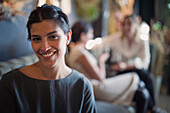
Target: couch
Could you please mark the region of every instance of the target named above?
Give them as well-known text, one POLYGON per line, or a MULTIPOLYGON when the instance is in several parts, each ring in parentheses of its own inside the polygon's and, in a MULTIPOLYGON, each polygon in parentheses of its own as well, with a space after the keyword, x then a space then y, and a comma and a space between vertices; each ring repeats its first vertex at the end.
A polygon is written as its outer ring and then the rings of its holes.
MULTIPOLYGON (((14 69, 28 65, 29 65, 37 61, 38 60, 35 54, 29 54, 31 55, 27 55, 22 57, 11 59, 6 61, 0 62, 0 79, 2 78, 3 74, 14 69)), ((134 113, 134 110, 130 107, 126 107, 120 106, 113 104, 107 102, 99 101, 96 100, 96 103, 97 113, 134 113)))
POLYGON ((29 65, 37 61, 38 60, 36 56, 34 55, 36 54, 31 54, 21 57, 7 60, 7 61, 0 62, 0 80, 2 76, 2 75, 7 72, 20 67, 24 66, 29 65))

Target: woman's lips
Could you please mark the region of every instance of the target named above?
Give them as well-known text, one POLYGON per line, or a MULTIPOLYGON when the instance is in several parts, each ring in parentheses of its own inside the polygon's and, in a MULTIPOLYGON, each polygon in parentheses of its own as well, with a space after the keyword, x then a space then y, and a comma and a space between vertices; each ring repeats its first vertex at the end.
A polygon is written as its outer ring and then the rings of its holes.
POLYGON ((41 54, 45 57, 48 57, 53 55, 53 52, 45 54, 41 54))
POLYGON ((41 54, 45 60, 48 60, 52 58, 52 56, 57 52, 50 52, 46 53, 43 53, 41 54))

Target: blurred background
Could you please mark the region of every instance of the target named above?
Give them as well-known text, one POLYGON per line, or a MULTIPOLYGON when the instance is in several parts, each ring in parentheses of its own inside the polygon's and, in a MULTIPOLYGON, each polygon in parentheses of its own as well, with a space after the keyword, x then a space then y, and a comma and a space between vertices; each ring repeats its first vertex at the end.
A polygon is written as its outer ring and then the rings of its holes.
POLYGON ((157 95, 157 102, 160 107, 164 108, 170 113, 170 108, 168 108, 168 104, 170 104, 170 0, 0 0, 0 62, 15 58, 21 57, 33 53, 30 43, 27 39, 27 33, 26 24, 28 17, 30 13, 35 7, 43 5, 44 3, 51 4, 61 7, 64 12, 68 15, 70 23, 70 28, 77 20, 83 20, 89 22, 93 25, 94 31, 94 37, 103 37, 116 32, 119 31, 120 26, 120 22, 123 16, 129 14, 133 14, 140 17, 141 21, 146 22, 149 26, 149 37, 151 53, 151 58, 150 71, 156 79, 154 79, 157 95))

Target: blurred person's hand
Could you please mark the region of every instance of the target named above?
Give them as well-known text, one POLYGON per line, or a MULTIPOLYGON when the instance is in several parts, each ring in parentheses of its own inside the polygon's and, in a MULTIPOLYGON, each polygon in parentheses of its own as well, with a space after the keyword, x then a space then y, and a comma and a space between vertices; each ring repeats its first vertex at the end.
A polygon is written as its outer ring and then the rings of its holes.
POLYGON ((119 62, 121 63, 116 63, 111 66, 111 69, 117 71, 122 71, 128 69, 132 69, 136 68, 132 65, 128 65, 128 64, 124 62, 119 62))
POLYGON ((126 69, 127 66, 126 63, 122 62, 118 63, 116 63, 111 66, 111 69, 117 71, 124 71, 122 70, 126 69))
POLYGON ((105 53, 101 53, 99 56, 99 61, 102 62, 106 62, 110 55, 109 52, 103 52, 105 53))
POLYGON ((111 68, 112 70, 117 71, 121 71, 121 69, 119 63, 116 63, 112 65, 111 68))

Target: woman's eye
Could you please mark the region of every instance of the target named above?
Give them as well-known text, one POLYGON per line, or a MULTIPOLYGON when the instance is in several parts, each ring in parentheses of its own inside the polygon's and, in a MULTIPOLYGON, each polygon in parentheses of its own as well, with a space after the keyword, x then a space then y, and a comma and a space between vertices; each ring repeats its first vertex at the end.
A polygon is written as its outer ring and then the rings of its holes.
POLYGON ((40 38, 32 38, 33 41, 36 42, 40 41, 42 39, 40 38))
POLYGON ((52 35, 54 36, 49 36, 49 38, 53 40, 58 39, 58 36, 52 35))

